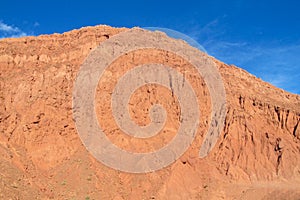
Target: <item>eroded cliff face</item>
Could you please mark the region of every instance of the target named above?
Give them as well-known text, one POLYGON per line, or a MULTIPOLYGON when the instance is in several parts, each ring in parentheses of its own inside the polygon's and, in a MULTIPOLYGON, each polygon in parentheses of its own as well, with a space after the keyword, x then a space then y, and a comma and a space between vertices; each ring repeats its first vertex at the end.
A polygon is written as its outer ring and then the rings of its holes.
MULTIPOLYGON (((265 82, 234 66, 230 66, 214 59, 222 76, 226 90, 227 112, 224 127, 217 144, 206 158, 202 159, 198 157, 199 150, 208 126, 211 103, 209 93, 202 78, 195 75, 194 71, 172 55, 159 51, 143 51, 130 54, 118 60, 119 64, 125 63, 138 64, 152 59, 174 65, 178 71, 184 71, 196 92, 201 111, 200 126, 195 140, 187 152, 172 165, 154 173, 142 174, 129 174, 110 169, 94 159, 81 143, 72 116, 72 92, 75 79, 81 65, 90 52, 102 42, 119 33, 128 30, 124 28, 113 28, 106 26, 95 26, 60 34, 0 40, 0 182, 0 198, 9 197, 30 200, 33 195, 40 199, 66 199, 75 197, 97 199, 204 199, 210 197, 214 199, 251 198, 273 198, 265 194, 289 194, 291 199, 299 197, 300 165, 300 96, 288 93, 265 82)), ((113 119, 108 118, 109 108, 101 107, 101 102, 109 102, 108 96, 115 83, 114 75, 125 70, 116 63, 105 76, 102 83, 98 85, 96 98, 98 118, 104 122, 107 136, 116 144, 129 150, 142 152, 159 148, 172 138, 176 132, 180 111, 176 98, 169 92, 155 85, 141 88, 130 101, 130 109, 131 115, 137 124, 144 125, 149 122, 148 109, 152 102, 162 102, 170 116, 170 122, 166 124, 165 136, 161 135, 148 142, 131 139, 116 131, 113 119)))
POLYGON ((235 178, 239 178, 253 180, 272 180, 277 177, 291 178, 299 176, 299 141, 300 137, 299 132, 299 96, 293 95, 288 93, 260 80, 244 71, 235 67, 227 67, 220 63, 219 66, 225 66, 220 69, 225 81, 227 93, 227 98, 229 101, 225 125, 223 138, 220 142, 219 149, 216 149, 215 159, 220 163, 228 176, 235 178))

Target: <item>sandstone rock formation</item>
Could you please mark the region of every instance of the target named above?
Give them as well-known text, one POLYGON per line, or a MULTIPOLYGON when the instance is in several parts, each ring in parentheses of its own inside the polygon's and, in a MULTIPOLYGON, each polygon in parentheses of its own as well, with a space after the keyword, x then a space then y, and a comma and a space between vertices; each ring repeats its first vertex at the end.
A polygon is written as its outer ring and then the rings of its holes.
POLYGON ((210 154, 203 159, 198 158, 199 148, 209 123, 210 103, 208 90, 203 79, 175 57, 165 52, 156 50, 136 52, 127 55, 117 61, 106 74, 98 86, 96 98, 98 119, 103 123, 108 137, 116 144, 131 151, 144 152, 159 148, 174 136, 177 128, 180 111, 177 100, 170 91, 155 85, 143 86, 130 100, 130 113, 134 121, 140 125, 149 124, 148 109, 151 103, 159 101, 165 107, 169 114, 165 132, 148 141, 129 138, 118 131, 111 117, 111 109, 105 105, 110 101, 109 96, 119 73, 124 73, 124 69, 117 67, 123 64, 138 64, 154 59, 176 66, 179 71, 185 71, 197 93, 201 112, 200 126, 195 140, 187 152, 173 164, 156 172, 144 174, 133 174, 121 172, 107 167, 93 158, 83 145, 77 133, 72 115, 72 89, 79 68, 90 52, 102 42, 119 33, 128 30, 124 28, 113 28, 104 26, 82 28, 62 34, 58 34, 0 40, 0 199, 180 199, 300 199, 300 96, 283 91, 235 66, 225 64, 213 58, 222 76, 226 91, 227 109, 225 124, 220 138, 210 154))

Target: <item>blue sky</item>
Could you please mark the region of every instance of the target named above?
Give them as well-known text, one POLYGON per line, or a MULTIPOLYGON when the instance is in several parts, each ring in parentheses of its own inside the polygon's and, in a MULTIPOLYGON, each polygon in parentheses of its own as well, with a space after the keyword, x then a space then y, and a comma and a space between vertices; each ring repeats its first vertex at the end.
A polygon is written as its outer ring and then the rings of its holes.
POLYGON ((223 0, 195 1, 142 0, 138 1, 108 1, 62 1, 55 0, 47 1, 12 1, 1 2, 0 13, 0 37, 17 37, 29 35, 60 33, 85 26, 104 24, 117 27, 162 27, 176 30, 190 36, 203 46, 209 54, 228 64, 233 64, 245 69, 258 77, 290 92, 300 94, 300 1, 294 0, 235 0, 227 1, 223 0))

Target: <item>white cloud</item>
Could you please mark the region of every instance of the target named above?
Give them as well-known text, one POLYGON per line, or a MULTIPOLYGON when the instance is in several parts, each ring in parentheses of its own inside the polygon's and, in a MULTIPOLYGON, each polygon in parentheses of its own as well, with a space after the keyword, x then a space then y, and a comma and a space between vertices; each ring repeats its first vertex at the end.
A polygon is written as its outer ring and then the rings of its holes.
POLYGON ((40 24, 37 22, 36 22, 32 25, 35 27, 39 26, 40 24))
POLYGON ((27 36, 27 34, 19 28, 14 26, 15 25, 9 25, 1 21, 0 22, 0 38, 15 38, 27 36))
MULTIPOLYGON (((294 93, 300 94, 300 58, 299 54, 300 50, 300 42, 285 44, 279 41, 259 42, 254 42, 235 40, 232 38, 228 37, 228 33, 225 31, 229 29, 218 19, 215 19, 202 27, 196 26, 187 31, 188 35, 193 36, 196 40, 202 44, 209 54, 226 63, 235 65, 244 69, 270 83, 278 87, 294 93)), ((226 19, 225 15, 222 19, 226 19)))
POLYGON ((14 32, 19 32, 20 30, 16 27, 11 26, 4 23, 0 21, 0 31, 7 32, 11 32, 9 33, 14 32))
POLYGON ((245 69, 251 73, 276 86, 294 93, 300 94, 300 59, 299 55, 300 49, 300 44, 288 44, 284 45, 280 44, 269 46, 261 44, 250 44, 243 42, 236 42, 232 43, 232 42, 215 41, 211 42, 209 46, 204 46, 210 54, 226 63, 235 65, 241 67, 245 69))

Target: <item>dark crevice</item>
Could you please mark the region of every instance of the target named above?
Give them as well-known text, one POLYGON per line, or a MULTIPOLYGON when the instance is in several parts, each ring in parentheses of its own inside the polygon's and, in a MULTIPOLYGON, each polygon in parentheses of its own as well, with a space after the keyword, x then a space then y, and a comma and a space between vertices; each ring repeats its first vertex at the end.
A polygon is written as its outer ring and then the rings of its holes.
POLYGON ((276 111, 278 121, 280 122, 280 112, 279 107, 275 107, 275 113, 276 111))
POLYGON ((230 114, 229 116, 230 111, 228 108, 224 122, 224 129, 223 127, 224 133, 223 138, 224 140, 227 136, 229 132, 229 128, 231 124, 231 120, 229 118, 230 114))
POLYGON ((278 176, 279 168, 282 162, 283 150, 283 149, 280 144, 281 140, 281 138, 277 138, 276 141, 275 145, 274 150, 277 154, 276 169, 276 173, 278 176))
POLYGON ((300 120, 300 119, 299 119, 293 130, 293 136, 296 137, 296 133, 300 120))
POLYGON ((245 100, 240 94, 239 99, 239 103, 242 109, 244 109, 245 100))
POLYGON ((168 74, 169 76, 169 83, 172 94, 172 97, 174 97, 174 89, 173 88, 172 77, 170 73, 168 74))
POLYGON ((269 139, 269 135, 266 131, 265 135, 267 139, 269 139))
POLYGON ((277 158, 276 172, 277 176, 278 175, 279 169, 280 163, 281 165, 282 157, 282 152, 279 152, 279 154, 277 158))
POLYGON ((255 144, 253 135, 251 133, 250 138, 251 136, 251 141, 254 145, 255 144))
POLYGON ((285 126, 286 127, 287 127, 289 114, 290 110, 287 110, 286 113, 285 126))
POLYGON ((227 166, 225 171, 225 175, 228 175, 229 170, 230 166, 227 162, 227 166))

